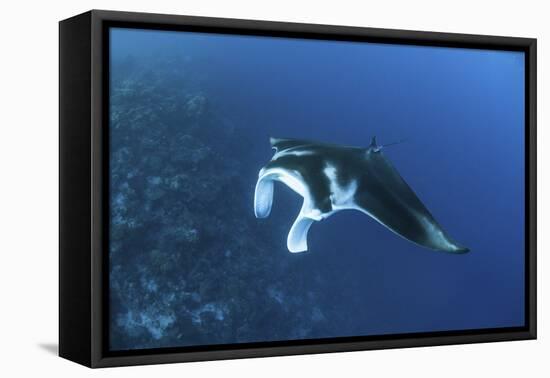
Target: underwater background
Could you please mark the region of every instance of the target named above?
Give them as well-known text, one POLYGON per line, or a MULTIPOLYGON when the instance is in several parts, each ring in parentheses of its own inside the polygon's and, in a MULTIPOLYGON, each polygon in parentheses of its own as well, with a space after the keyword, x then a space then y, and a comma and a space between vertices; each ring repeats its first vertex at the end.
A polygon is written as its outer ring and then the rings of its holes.
POLYGON ((110 29, 110 157, 109 344, 111 351, 170 347, 524 326, 525 221, 524 194, 524 55, 520 52, 311 40, 114 28, 110 29), (428 250, 401 238, 360 212, 344 211, 312 226, 308 234, 309 251, 296 254, 287 252, 286 237, 303 201, 283 184, 276 184, 272 214, 266 219, 255 219, 253 201, 258 171, 272 158, 269 136, 296 138, 367 147, 373 135, 381 145, 406 140, 382 151, 452 238, 470 248, 470 253, 458 255, 428 250))

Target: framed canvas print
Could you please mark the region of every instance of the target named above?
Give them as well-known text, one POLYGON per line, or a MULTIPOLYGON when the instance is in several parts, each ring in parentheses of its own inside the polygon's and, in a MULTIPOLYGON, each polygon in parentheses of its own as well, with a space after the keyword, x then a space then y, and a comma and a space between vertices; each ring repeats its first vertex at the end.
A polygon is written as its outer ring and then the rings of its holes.
POLYGON ((536 40, 532 39, 101 11, 92 11, 60 22, 60 356, 94 367, 527 339, 536 338, 535 172, 536 72, 536 40))

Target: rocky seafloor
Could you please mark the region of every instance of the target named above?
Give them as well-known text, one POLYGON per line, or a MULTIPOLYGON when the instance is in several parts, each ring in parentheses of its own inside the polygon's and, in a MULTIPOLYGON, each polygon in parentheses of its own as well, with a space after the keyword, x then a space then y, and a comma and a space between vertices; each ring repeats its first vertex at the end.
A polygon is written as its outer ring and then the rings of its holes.
POLYGON ((323 284, 320 273, 305 256, 292 255, 286 251, 285 239, 293 218, 274 215, 268 224, 260 222, 253 216, 253 192, 258 170, 262 165, 253 149, 243 148, 253 142, 247 139, 246 125, 239 125, 231 116, 220 111, 207 91, 201 88, 201 79, 187 69, 185 59, 174 57, 154 57, 145 63, 129 58, 113 64, 111 70, 110 147, 110 189, 111 211, 109 268, 110 274, 110 346, 112 350, 121 350, 311 338, 328 333, 331 328, 319 289, 323 284))

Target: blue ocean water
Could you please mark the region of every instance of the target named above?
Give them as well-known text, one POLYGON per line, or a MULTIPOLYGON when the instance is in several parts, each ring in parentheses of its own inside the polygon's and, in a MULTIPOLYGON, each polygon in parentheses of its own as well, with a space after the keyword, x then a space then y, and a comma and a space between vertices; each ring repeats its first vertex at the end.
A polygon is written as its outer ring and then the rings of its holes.
POLYGON ((524 326, 524 212, 524 55, 519 52, 177 32, 111 28, 110 186, 111 194, 110 260, 110 349, 121 350, 268 341, 524 326), (276 185, 273 210, 269 218, 256 220, 253 207, 254 191, 259 169, 272 158, 269 136, 295 138, 367 147, 373 135, 382 144, 406 140, 382 151, 450 235, 472 251, 459 255, 430 251, 399 237, 360 212, 344 211, 313 225, 308 234, 309 251, 297 254, 287 252, 286 237, 303 200, 282 184, 276 185))

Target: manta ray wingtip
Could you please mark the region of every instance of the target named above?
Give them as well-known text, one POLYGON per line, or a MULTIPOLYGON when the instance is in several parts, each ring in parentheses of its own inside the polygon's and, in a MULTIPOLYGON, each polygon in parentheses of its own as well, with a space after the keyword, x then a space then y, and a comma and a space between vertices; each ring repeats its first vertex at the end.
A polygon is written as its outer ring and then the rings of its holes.
POLYGON ((470 252, 470 249, 459 244, 454 243, 450 245, 449 245, 444 248, 438 249, 445 252, 448 252, 454 254, 462 254, 470 252))
POLYGON ((455 253, 460 254, 466 253, 470 252, 470 249, 466 247, 459 247, 455 252, 455 253))

